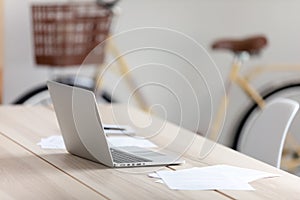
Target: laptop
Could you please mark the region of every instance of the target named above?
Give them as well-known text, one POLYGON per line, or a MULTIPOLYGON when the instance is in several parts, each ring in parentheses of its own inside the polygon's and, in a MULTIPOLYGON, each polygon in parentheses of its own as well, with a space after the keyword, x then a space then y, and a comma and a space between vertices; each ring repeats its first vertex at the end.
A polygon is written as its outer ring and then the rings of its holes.
POLYGON ((98 109, 95 96, 93 92, 88 90, 63 84, 52 81, 48 81, 47 84, 54 107, 57 118, 65 144, 67 151, 72 154, 83 158, 103 164, 109 167, 129 167, 144 166, 167 165, 179 164, 184 163, 184 160, 179 159, 179 156, 170 152, 156 152, 149 149, 134 146, 122 147, 114 147, 109 145, 101 120, 98 109))

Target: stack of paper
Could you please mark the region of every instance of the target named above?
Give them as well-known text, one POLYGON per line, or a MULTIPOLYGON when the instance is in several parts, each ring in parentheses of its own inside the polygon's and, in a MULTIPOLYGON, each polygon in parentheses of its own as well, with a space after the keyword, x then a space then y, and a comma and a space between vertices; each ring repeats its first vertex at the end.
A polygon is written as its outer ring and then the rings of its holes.
POLYGON ((179 190, 255 190, 249 183, 255 180, 263 178, 280 176, 278 175, 255 170, 242 168, 225 165, 217 165, 213 166, 198 168, 194 168, 175 171, 159 171, 155 173, 149 174, 150 177, 156 178, 160 178, 170 189, 179 190))

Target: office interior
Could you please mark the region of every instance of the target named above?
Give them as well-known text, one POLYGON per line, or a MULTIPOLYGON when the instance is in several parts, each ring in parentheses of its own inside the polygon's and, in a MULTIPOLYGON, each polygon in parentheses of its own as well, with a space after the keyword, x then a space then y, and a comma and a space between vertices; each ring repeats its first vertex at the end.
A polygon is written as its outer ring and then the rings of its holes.
MULTIPOLYGON (((142 100, 149 113, 205 137, 211 131, 226 90, 226 84, 234 57, 232 52, 225 50, 212 50, 212 43, 222 38, 243 39, 253 36, 265 36, 268 40, 266 47, 243 63, 241 74, 248 75, 256 67, 283 66, 290 66, 283 70, 276 70, 259 74, 251 80, 251 85, 260 92, 291 81, 300 83, 300 44, 298 40, 300 33, 299 2, 295 0, 287 0, 264 1, 252 0, 243 1, 233 0, 190 0, 186 1, 174 0, 162 0, 158 1, 142 0, 120 0, 115 7, 116 15, 113 19, 110 29, 110 34, 113 39, 115 47, 124 58, 129 68, 129 72, 122 76, 118 71, 118 66, 103 65, 108 70, 103 73, 102 89, 107 90, 117 103, 138 107, 142 109, 137 96, 142 95, 142 100), (128 76, 134 80, 135 87, 131 88, 126 85, 128 76)), ((36 4, 56 3, 58 1, 46 0, 0 0, 0 29, 1 103, 5 105, 10 105, 23 94, 35 87, 43 84, 48 80, 63 74, 73 73, 88 76, 94 72, 95 65, 77 66, 66 68, 43 66, 36 64, 35 57, 34 40, 31 10, 31 5, 36 4)), ((236 130, 242 116, 253 102, 238 85, 232 85, 228 95, 229 100, 220 123, 217 138, 218 143, 232 148, 236 130)), ((289 129, 294 135, 286 139, 295 151, 293 155, 299 164, 291 173, 300 175, 300 165, 299 159, 300 153, 300 114, 297 114, 289 129)), ((291 96, 292 100, 300 101, 300 94, 291 96)), ((113 61, 112 57, 107 53, 106 59, 113 61)), ((69 3, 81 1, 59 1, 69 3)))

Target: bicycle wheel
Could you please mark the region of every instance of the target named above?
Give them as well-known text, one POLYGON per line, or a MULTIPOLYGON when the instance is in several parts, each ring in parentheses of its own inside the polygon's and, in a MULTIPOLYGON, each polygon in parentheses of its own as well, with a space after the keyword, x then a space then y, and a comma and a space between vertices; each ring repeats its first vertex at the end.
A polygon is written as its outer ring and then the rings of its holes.
MULTIPOLYGON (((272 88, 262 92, 263 100, 268 101, 272 99, 281 97, 293 99, 299 102, 300 104, 300 82, 294 82, 290 83, 286 83, 275 88, 272 88)), ((256 114, 259 110, 260 109, 256 103, 253 103, 247 110, 243 116, 238 124, 235 135, 233 146, 234 149, 238 149, 237 148, 238 141, 240 136, 243 132, 244 127, 248 124, 255 118, 256 114)), ((299 142, 300 140, 300 133, 299 135, 299 142)))
MULTIPOLYGON (((300 175, 300 164, 299 160, 300 154, 300 124, 298 123, 300 119, 300 113, 298 112, 295 117, 290 127, 288 136, 290 137, 289 142, 285 141, 285 148, 287 151, 286 157, 290 157, 288 161, 283 161, 284 166, 283 169, 295 174, 300 175), (295 163, 292 166, 284 162, 295 163)), ((295 100, 300 103, 300 82, 292 82, 286 83, 269 89, 262 93, 265 101, 269 101, 276 98, 287 98, 295 100)), ((257 104, 253 104, 247 111, 241 119, 239 124, 236 130, 234 141, 233 148, 237 150, 239 142, 239 140, 248 126, 255 120, 256 116, 259 112, 260 109, 257 104)))

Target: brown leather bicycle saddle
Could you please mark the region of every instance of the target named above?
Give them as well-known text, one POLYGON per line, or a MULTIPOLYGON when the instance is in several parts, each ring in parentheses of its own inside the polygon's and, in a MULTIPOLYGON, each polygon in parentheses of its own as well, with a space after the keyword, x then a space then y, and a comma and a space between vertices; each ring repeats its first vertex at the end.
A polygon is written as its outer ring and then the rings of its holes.
POLYGON ((260 35, 258 36, 254 36, 243 39, 223 39, 215 41, 212 45, 212 48, 215 49, 222 49, 231 51, 236 54, 239 53, 243 52, 247 52, 251 55, 254 54, 258 54, 267 44, 267 40, 265 36, 260 35))

